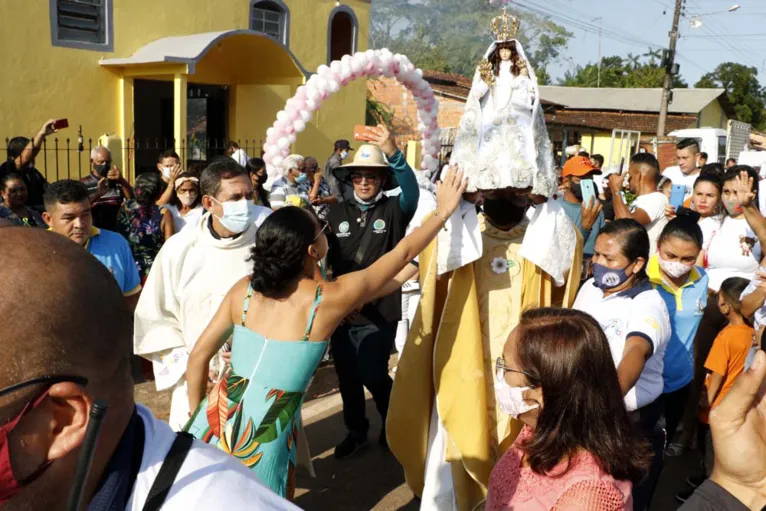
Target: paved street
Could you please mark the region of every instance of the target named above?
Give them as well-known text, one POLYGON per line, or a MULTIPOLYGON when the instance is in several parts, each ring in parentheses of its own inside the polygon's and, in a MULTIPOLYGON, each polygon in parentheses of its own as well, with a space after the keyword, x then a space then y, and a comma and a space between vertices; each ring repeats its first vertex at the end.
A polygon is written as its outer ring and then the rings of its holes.
MULTIPOLYGON (((371 420, 370 441, 368 447, 348 460, 338 461, 333 456, 333 447, 343 439, 345 431, 343 424, 340 397, 337 391, 334 368, 328 365, 320 368, 309 390, 303 412, 307 434, 313 457, 316 478, 311 478, 304 470, 299 470, 296 495, 296 504, 307 511, 329 510, 338 511, 412 511, 418 509, 418 503, 404 483, 403 472, 393 456, 379 447, 377 441, 380 428, 380 420, 372 400, 368 398, 368 416, 371 420)), ((697 461, 696 455, 688 454, 679 458, 666 459, 665 468, 655 496, 651 511, 675 510, 678 506, 673 495, 685 488, 685 479, 693 470, 697 461)), ((136 400, 151 407, 160 418, 167 418, 169 407, 169 392, 156 393, 153 382, 136 385, 136 400)))

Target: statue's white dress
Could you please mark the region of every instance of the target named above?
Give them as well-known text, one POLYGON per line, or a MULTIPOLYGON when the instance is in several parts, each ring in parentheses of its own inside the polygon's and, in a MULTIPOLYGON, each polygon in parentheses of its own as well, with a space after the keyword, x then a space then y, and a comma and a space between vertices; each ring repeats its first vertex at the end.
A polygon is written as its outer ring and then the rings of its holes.
POLYGON ((533 187, 533 193, 549 197, 556 189, 555 172, 553 166, 552 150, 539 101, 539 95, 535 78, 526 75, 514 76, 511 71, 511 61, 500 62, 500 69, 493 85, 486 84, 477 70, 454 144, 451 163, 458 165, 469 179, 468 191, 489 190, 509 187, 520 188, 533 187))

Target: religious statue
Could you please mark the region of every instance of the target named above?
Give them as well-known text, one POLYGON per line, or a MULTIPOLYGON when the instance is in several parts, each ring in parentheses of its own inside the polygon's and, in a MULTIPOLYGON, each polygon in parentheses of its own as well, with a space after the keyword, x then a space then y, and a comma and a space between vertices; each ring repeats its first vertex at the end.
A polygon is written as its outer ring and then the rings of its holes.
POLYGON ((522 189, 531 187, 534 194, 548 197, 555 190, 556 184, 551 146, 540 104, 539 90, 534 70, 527 60, 522 45, 515 38, 520 26, 520 21, 503 7, 502 14, 492 20, 492 30, 495 40, 489 47, 476 72, 454 144, 451 163, 458 165, 469 179, 468 191, 501 189, 509 187, 522 189))
POLYGON ((516 437, 523 424, 503 412, 495 397, 495 364, 511 331, 518 323, 523 310, 542 307, 571 307, 579 286, 583 239, 558 200, 553 197, 556 187, 552 150, 545 126, 534 72, 515 37, 520 22, 505 10, 491 22, 496 41, 490 46, 485 59, 479 64, 455 142, 451 163, 464 169, 470 193, 433 242, 419 256, 421 299, 397 368, 387 421, 388 444, 404 469, 408 485, 420 499, 420 511, 473 511, 485 498, 492 467, 516 437), (473 202, 481 197, 481 214, 473 202))

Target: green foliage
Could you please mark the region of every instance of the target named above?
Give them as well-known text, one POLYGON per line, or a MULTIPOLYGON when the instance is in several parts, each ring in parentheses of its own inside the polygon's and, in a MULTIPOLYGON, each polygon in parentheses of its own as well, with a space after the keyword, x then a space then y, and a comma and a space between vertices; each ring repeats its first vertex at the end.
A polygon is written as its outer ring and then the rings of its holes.
POLYGON ((372 93, 368 88, 366 98, 366 125, 384 125, 391 131, 394 118, 394 113, 388 107, 388 106, 378 101, 373 97, 372 93))
POLYGON ((758 129, 766 129, 766 113, 764 109, 766 105, 766 90, 760 84, 758 80, 758 73, 757 68, 731 62, 727 62, 719 65, 714 71, 703 76, 694 87, 701 88, 725 88, 736 113, 738 120, 750 123, 758 129))
MULTIPOLYGON (((638 55, 630 54, 625 58, 617 56, 605 57, 601 59, 601 87, 626 88, 657 88, 662 87, 665 74, 660 62, 661 56, 650 50, 648 54, 638 55)), ((576 87, 598 87, 598 64, 589 63, 585 66, 578 66, 575 71, 566 73, 561 85, 576 87)), ((687 88, 688 84, 679 76, 675 76, 673 82, 673 88, 687 88)))
MULTIPOLYGON (((477 64, 492 41, 490 21, 501 12, 486 0, 376 0, 372 3, 371 18, 371 47, 376 48, 388 47, 391 51, 407 55, 414 64, 423 69, 461 74, 472 78, 477 64)), ((558 58, 572 34, 559 25, 528 13, 513 12, 522 22, 518 38, 523 44, 529 59, 536 71, 541 84, 551 83, 546 69, 549 64, 558 58)))

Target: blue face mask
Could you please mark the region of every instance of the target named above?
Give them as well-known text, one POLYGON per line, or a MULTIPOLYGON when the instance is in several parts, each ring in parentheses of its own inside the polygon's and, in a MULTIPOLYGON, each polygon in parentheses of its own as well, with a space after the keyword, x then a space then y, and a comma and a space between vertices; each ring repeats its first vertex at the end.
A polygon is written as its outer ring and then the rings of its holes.
POLYGON ((306 181, 307 180, 307 176, 306 173, 301 173, 296 177, 295 181, 298 185, 299 184, 306 181))
POLYGON ((605 291, 611 290, 624 284, 631 276, 626 273, 626 268, 618 269, 612 269, 602 265, 594 263, 593 265, 594 277, 594 283, 596 287, 605 291))

